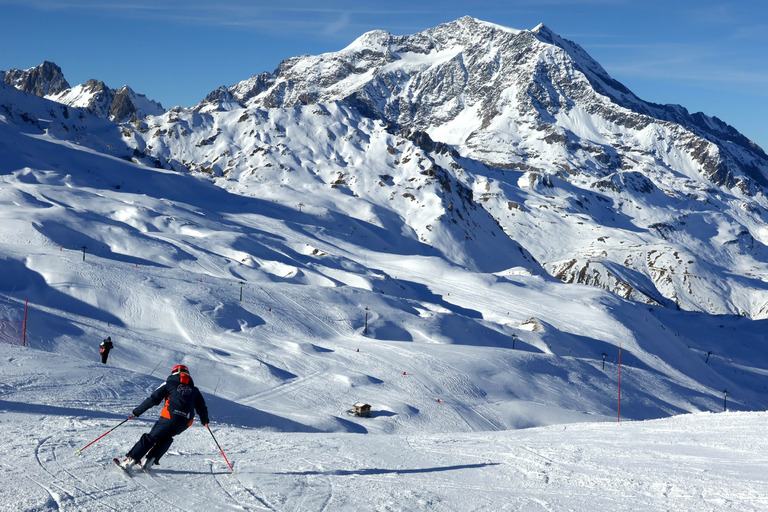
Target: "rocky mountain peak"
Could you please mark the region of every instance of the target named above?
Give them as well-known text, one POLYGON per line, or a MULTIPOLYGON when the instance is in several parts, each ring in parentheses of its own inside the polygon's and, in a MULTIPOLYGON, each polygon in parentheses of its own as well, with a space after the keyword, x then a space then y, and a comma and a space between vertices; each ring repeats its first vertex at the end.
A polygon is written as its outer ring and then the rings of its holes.
POLYGON ((135 118, 136 111, 136 107, 130 98, 136 94, 127 86, 124 86, 116 92, 109 109, 109 118, 115 120, 130 120, 132 117, 135 118))
POLYGON ((45 96, 51 94, 56 94, 71 87, 64 77, 61 68, 52 62, 44 61, 41 65, 24 70, 17 69, 13 69, 5 73, 4 79, 5 83, 13 86, 22 91, 39 96, 45 96))
POLYGON ((102 81, 92 78, 84 84, 71 87, 65 79, 61 68, 52 62, 45 61, 38 67, 22 70, 14 69, 2 74, 4 82, 24 92, 49 99, 70 106, 84 109, 93 114, 118 122, 122 122, 153 115, 163 114, 164 109, 160 103, 150 100, 143 95, 136 93, 127 85, 118 90, 111 89, 102 81))
POLYGON ((96 79, 89 79, 82 87, 84 91, 95 93, 105 93, 109 89, 104 82, 96 79))

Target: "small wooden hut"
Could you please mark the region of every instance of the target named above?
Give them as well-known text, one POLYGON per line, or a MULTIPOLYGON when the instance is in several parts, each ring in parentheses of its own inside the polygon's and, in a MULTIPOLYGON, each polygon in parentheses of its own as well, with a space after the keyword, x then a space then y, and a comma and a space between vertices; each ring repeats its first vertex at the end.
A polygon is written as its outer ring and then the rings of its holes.
POLYGON ((352 412, 356 415, 363 417, 370 417, 371 411, 371 406, 362 402, 359 402, 354 404, 352 412))

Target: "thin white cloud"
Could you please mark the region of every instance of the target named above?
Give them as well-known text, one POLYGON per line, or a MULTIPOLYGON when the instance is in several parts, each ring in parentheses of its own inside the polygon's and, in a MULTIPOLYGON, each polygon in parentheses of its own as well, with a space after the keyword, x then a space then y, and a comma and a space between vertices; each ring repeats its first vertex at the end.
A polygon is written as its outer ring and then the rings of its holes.
POLYGON ((684 55, 664 55, 663 57, 653 58, 622 58, 621 63, 603 62, 604 67, 613 75, 618 75, 660 79, 673 79, 679 81, 710 82, 750 84, 756 86, 763 86, 768 84, 768 73, 740 68, 736 69, 729 65, 730 59, 722 56, 715 60, 698 58, 684 55))
MULTIPOLYGON (((433 15, 435 11, 418 4, 393 3, 374 6, 357 4, 350 7, 348 2, 332 1, 319 4, 315 1, 301 0, 278 2, 262 0, 221 0, 212 4, 209 0, 165 0, 161 2, 146 0, 128 0, 124 2, 92 0, 0 0, 0 6, 14 6, 42 12, 58 12, 99 17, 129 19, 139 21, 163 21, 170 24, 241 29, 275 35, 299 30, 304 35, 349 39, 374 28, 387 17, 406 20, 426 15, 433 15)), ((427 27, 417 27, 417 31, 427 27)))
POLYGON ((86 10, 91 13, 104 12, 160 11, 165 10, 164 6, 160 4, 148 2, 129 2, 113 3, 109 2, 85 1, 70 2, 66 1, 38 0, 0 0, 0 6, 20 6, 31 9, 43 11, 77 11, 86 10))
POLYGON ((343 12, 339 18, 326 25, 323 32, 328 35, 332 35, 342 31, 349 26, 351 19, 351 15, 347 12, 343 12))
POLYGON ((733 36, 736 39, 747 40, 751 40, 755 39, 763 41, 767 41, 768 28, 768 24, 757 24, 753 25, 741 26, 735 29, 733 36))
POLYGON ((203 13, 207 16, 218 16, 227 17, 233 15, 251 16, 257 14, 274 14, 279 13, 292 14, 330 14, 347 16, 352 15, 398 15, 434 13, 434 10, 416 7, 376 8, 367 8, 343 6, 335 7, 319 6, 315 4, 301 5, 294 5, 290 3, 256 2, 233 0, 225 0, 214 3, 198 1, 165 1, 161 3, 148 1, 108 2, 97 0, 64 1, 52 0, 0 0, 0 5, 15 6, 47 11, 86 10, 91 13, 129 12, 135 11, 144 12, 156 11, 171 13, 203 13))

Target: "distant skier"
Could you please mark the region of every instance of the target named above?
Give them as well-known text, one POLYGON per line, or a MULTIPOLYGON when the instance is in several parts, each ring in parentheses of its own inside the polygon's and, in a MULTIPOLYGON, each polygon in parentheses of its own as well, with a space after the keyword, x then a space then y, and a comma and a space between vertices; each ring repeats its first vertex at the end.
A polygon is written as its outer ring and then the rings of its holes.
POLYGON ((108 337, 102 341, 100 345, 100 352, 103 365, 106 364, 108 359, 109 353, 114 347, 110 337, 108 337))
POLYGON ((127 458, 119 464, 124 469, 130 469, 133 465, 140 464, 142 457, 147 456, 142 468, 147 469, 157 464, 163 455, 167 452, 173 441, 173 437, 181 433, 193 424, 195 411, 199 417, 201 422, 205 427, 209 422, 208 413, 204 398, 199 390, 194 384, 187 367, 183 365, 177 365, 172 370, 171 374, 164 384, 159 387, 137 407, 132 412, 133 416, 138 417, 148 409, 159 404, 164 400, 164 407, 161 412, 161 416, 154 425, 149 433, 145 433, 127 454, 127 458))

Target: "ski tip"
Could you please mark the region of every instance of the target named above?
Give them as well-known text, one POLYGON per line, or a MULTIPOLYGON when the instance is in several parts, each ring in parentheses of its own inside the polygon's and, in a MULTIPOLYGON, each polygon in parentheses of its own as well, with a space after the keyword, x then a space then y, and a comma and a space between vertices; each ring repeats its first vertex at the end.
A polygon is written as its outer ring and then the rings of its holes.
POLYGON ((83 454, 82 453, 81 450, 77 450, 76 454, 77 453, 79 455, 83 454))

